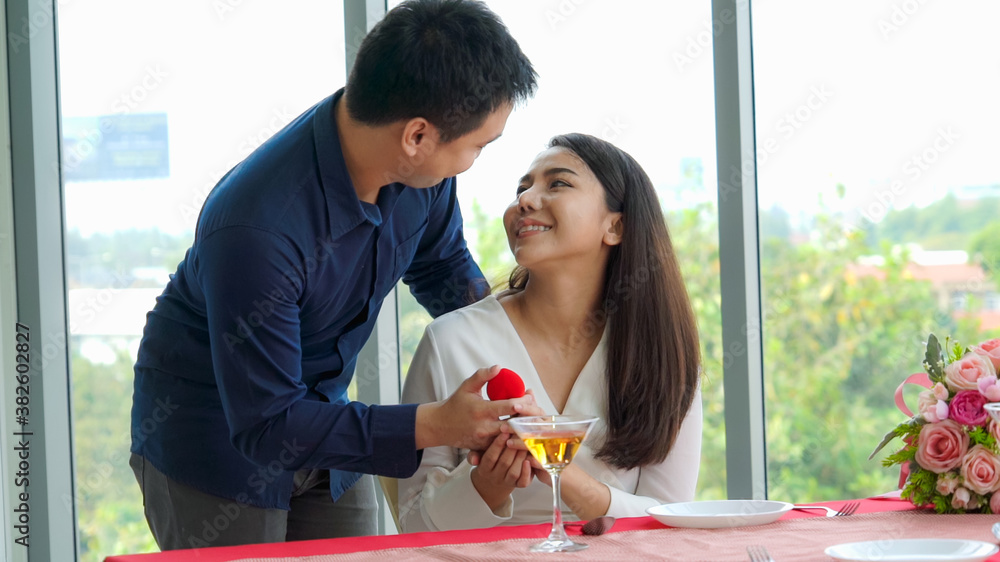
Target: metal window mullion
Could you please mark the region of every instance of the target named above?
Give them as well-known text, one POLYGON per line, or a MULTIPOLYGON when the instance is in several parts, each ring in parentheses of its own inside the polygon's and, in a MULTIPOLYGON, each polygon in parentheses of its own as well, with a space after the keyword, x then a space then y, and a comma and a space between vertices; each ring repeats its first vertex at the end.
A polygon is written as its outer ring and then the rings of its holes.
POLYGON ((7 0, 6 11, 9 32, 19 29, 17 41, 8 33, 8 62, 14 229, 18 321, 31 328, 30 424, 24 428, 34 434, 29 437, 31 530, 29 560, 75 560, 77 556, 71 435, 69 362, 64 260, 62 197, 59 166, 60 156, 56 41, 56 0, 7 0))
MULTIPOLYGON (((399 404, 400 382, 397 291, 394 287, 385 298, 372 334, 359 354, 355 376, 358 400, 365 403, 386 405, 399 404)), ((344 0, 346 70, 349 77, 360 44, 366 34, 386 14, 386 0, 344 0)), ((380 534, 395 534, 395 524, 381 489, 377 487, 379 510, 378 525, 380 534)))
MULTIPOLYGON (((15 368, 15 323, 17 319, 14 234, 13 219, 14 214, 10 154, 7 149, 0 152, 0 339, 0 373, 6 375, 15 368)), ((18 462, 17 455, 13 453, 16 442, 13 435, 16 403, 6 399, 16 393, 16 379, 12 376, 4 376, 0 384, 0 395, 6 398, 0 403, 0 504, 3 510, 0 514, 0 558, 14 562, 24 562, 28 560, 27 550, 13 541, 21 535, 14 525, 19 525, 20 505, 19 491, 13 485, 18 462)), ((1 41, 0 46, 0 146, 10 147, 9 95, 7 76, 7 41, 1 41)), ((5 13, 0 16, 0 37, 8 38, 5 13)))
POLYGON ((346 63, 346 74, 350 74, 360 43, 375 24, 386 14, 387 0, 344 0, 345 47, 346 63))
POLYGON ((718 204, 726 438, 727 491, 729 498, 764 499, 767 495, 765 425, 763 392, 763 358, 761 332, 761 310, 754 127, 754 112, 750 0, 712 0, 713 22, 723 22, 714 36, 714 69, 715 79, 718 204))

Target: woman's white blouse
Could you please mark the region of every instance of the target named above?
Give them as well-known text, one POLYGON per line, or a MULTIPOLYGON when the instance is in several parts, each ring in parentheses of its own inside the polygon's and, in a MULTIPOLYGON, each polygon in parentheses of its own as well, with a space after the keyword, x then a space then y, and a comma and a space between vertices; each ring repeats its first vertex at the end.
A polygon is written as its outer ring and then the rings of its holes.
MULTIPOLYGON (((607 331, 582 370, 571 391, 563 411, 558 412, 546 392, 526 350, 502 306, 493 295, 481 301, 438 318, 428 326, 411 362, 402 394, 402 403, 424 403, 446 399, 476 370, 496 364, 514 370, 533 391, 538 405, 547 413, 577 414, 606 416, 605 360, 607 331)), ((466 459, 468 451, 443 446, 424 449, 421 465, 413 476, 399 481, 398 494, 400 524, 404 532, 448 530, 541 523, 552 521, 552 489, 535 478, 527 488, 516 488, 506 503, 493 513, 475 489, 470 477, 472 467, 466 459)), ((664 462, 629 470, 618 469, 594 458, 605 431, 604 419, 597 421, 587 440, 575 456, 573 464, 610 488, 611 502, 606 515, 617 517, 646 516, 646 508, 669 502, 690 501, 694 496, 700 462, 702 410, 699 390, 683 423, 674 445, 664 462)), ((564 520, 577 520, 576 516, 564 507, 564 520)))

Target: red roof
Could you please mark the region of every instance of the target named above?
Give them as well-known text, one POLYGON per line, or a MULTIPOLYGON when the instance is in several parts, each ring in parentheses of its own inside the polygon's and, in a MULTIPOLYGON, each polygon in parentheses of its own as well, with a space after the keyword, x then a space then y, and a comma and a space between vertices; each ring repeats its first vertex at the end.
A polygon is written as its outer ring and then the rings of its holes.
MULTIPOLYGON (((988 277, 980 265, 967 263, 942 265, 923 265, 911 263, 905 269, 914 279, 929 281, 936 287, 947 285, 986 281, 988 277)), ((881 267, 875 265, 849 264, 848 271, 860 277, 874 277, 881 280, 885 278, 885 274, 881 267)))

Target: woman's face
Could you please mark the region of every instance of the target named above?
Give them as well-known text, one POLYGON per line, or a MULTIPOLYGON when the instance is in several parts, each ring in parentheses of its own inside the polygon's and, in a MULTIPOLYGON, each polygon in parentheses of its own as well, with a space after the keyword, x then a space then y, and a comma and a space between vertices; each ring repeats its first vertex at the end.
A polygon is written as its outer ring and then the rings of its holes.
POLYGON ((610 211, 605 202, 605 190, 588 166, 570 150, 555 146, 539 154, 532 163, 526 174, 519 180, 516 199, 509 205, 504 214, 504 223, 510 247, 518 264, 532 270, 558 264, 563 267, 576 262, 603 271, 608 249, 620 242, 620 213, 610 211))

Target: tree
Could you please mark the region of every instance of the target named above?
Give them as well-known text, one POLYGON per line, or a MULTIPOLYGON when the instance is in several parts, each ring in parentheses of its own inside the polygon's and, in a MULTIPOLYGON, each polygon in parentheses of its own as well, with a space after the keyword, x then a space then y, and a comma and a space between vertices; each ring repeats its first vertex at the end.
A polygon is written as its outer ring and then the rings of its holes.
MULTIPOLYGON (((930 332, 971 344, 1000 334, 982 332, 974 319, 954 320, 949 310, 939 310, 928 283, 911 279, 905 271, 909 256, 893 251, 894 246, 921 240, 924 234, 950 233, 972 242, 967 247, 995 265, 1000 262, 995 250, 1000 228, 978 214, 997 213, 1000 200, 986 201, 966 220, 953 220, 964 212, 956 202, 942 201, 924 208, 889 212, 883 224, 845 233, 838 216, 824 209, 814 217, 808 242, 793 243, 780 209, 769 210, 769 233, 761 243, 761 280, 764 323, 759 329, 764 354, 769 496, 788 501, 815 501, 880 493, 896 487, 897 474, 866 458, 885 433, 905 418, 893 405, 893 391, 904 377, 921 369, 924 340, 930 332), (882 257, 881 278, 858 275, 854 263, 876 250, 882 257)), ((94 365, 77 354, 74 345, 73 390, 77 504, 83 559, 90 562, 110 553, 151 551, 156 549, 143 518, 141 496, 127 463, 132 361, 124 352, 113 365, 94 365)), ((699 326, 703 371, 704 433, 698 499, 726 498, 726 456, 723 375, 726 356, 721 335, 720 266, 718 244, 718 215, 713 203, 667 213, 666 218, 699 326)), ((181 253, 190 240, 153 233, 133 233, 120 237, 71 238, 67 254, 112 271, 156 263, 147 251, 123 252, 129 238, 181 253)), ((514 265, 500 217, 487 215, 476 202, 466 225, 477 262, 494 285, 503 281, 514 265)), ((399 294, 400 359, 404 374, 429 317, 404 287, 399 294)))
POLYGON ((968 248, 968 253, 972 261, 981 265, 984 270, 992 274, 997 273, 1000 269, 1000 222, 993 221, 971 236, 968 248))
POLYGON ((979 226, 992 224, 1000 212, 1000 197, 985 197, 973 201, 961 201, 950 191, 945 197, 923 207, 910 206, 903 209, 890 211, 875 229, 875 236, 869 239, 869 244, 872 249, 878 249, 883 242, 896 243, 916 243, 929 250, 943 250, 962 249, 968 247, 971 237, 979 226))
MULTIPOLYGON (((144 518, 142 496, 129 464, 131 399, 132 393, 132 358, 123 351, 112 365, 93 364, 76 352, 78 342, 74 342, 72 366, 73 392, 73 427, 75 470, 75 495, 82 562, 98 562, 108 555, 125 553, 156 552, 157 547, 144 518)), ((62 503, 69 504, 71 498, 65 496, 62 503)))
POLYGON ((511 253, 504 225, 501 217, 491 217, 484 212, 478 200, 474 200, 472 207, 472 220, 467 223, 476 236, 476 240, 473 252, 479 265, 492 287, 502 283, 506 287, 505 281, 516 264, 511 253))

